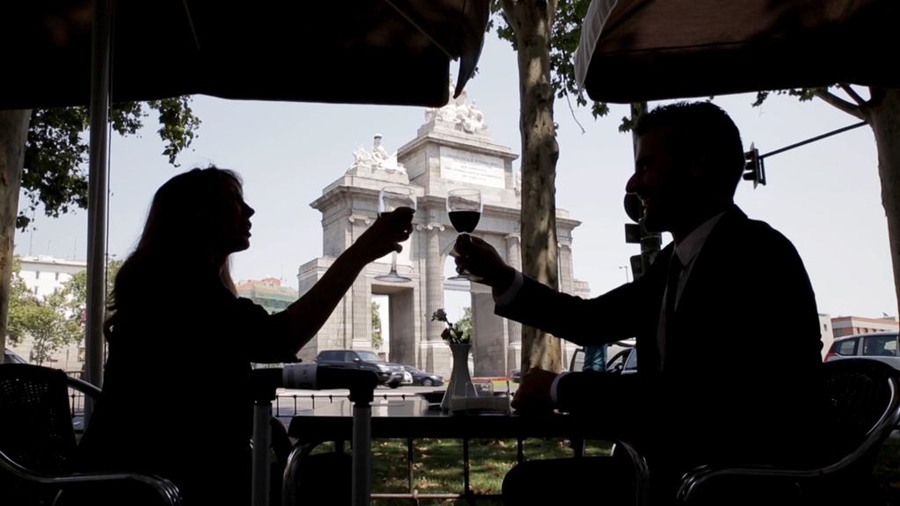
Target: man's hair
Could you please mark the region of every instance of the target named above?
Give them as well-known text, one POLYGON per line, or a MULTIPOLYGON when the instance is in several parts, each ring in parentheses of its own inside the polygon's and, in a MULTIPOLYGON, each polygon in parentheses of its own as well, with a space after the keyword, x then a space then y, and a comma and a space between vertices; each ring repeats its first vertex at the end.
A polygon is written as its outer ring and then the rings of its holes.
POLYGON ((637 137, 664 126, 672 129, 668 147, 675 158, 700 155, 705 156, 712 170, 709 174, 715 184, 723 184, 722 188, 734 192, 743 172, 746 162, 739 130, 725 111, 719 107, 709 102, 681 102, 658 107, 640 116, 634 130, 637 137))

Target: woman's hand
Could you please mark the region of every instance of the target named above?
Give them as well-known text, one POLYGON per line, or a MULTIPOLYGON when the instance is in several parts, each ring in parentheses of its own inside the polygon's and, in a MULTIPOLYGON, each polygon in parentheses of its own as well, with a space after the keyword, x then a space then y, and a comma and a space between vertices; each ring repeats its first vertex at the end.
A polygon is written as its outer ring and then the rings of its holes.
POLYGON ((412 219, 415 212, 412 208, 402 207, 390 213, 385 213, 376 220, 374 224, 367 229, 352 246, 361 261, 367 264, 395 251, 399 253, 402 249, 401 243, 408 239, 412 231, 412 219))
POLYGON ((386 213, 375 221, 344 253, 339 256, 321 279, 297 301, 290 305, 285 313, 288 319, 287 348, 295 353, 311 339, 319 331, 367 264, 394 251, 401 251, 400 243, 407 240, 411 235, 414 210, 410 208, 400 208, 390 213, 386 213))

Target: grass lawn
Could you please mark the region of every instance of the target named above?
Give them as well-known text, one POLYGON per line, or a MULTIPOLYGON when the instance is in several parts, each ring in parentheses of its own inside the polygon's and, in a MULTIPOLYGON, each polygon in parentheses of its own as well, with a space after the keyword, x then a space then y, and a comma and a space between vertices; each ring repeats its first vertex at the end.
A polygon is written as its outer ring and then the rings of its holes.
MULTIPOLYGON (((458 494, 464 490, 463 457, 463 445, 461 440, 441 439, 423 439, 414 441, 414 470, 415 486, 420 493, 435 494, 439 493, 458 494)), ((468 446, 471 466, 470 485, 472 491, 479 494, 500 494, 504 474, 516 464, 516 440, 472 440, 468 446)), ((409 493, 407 473, 407 445, 405 440, 375 440, 373 444, 373 493, 409 493)), ((529 439, 524 442, 524 454, 526 459, 566 458, 573 456, 568 441, 529 439)), ((386 506, 408 506, 412 502, 408 499, 380 499, 371 501, 373 505, 386 506)), ((588 446, 587 455, 608 455, 609 446, 603 443, 593 443, 588 446)), ((420 504, 468 504, 463 500, 423 500, 420 504)), ((317 451, 331 451, 331 445, 323 445, 317 451)), ((488 504, 501 502, 484 499, 477 502, 488 504)))
MULTIPOLYGON (((461 493, 464 487, 463 470, 463 446, 460 440, 430 439, 414 440, 414 470, 415 486, 420 493, 461 493)), ((481 494, 500 494, 504 474, 516 464, 516 440, 473 440, 469 446, 471 467, 470 483, 473 492, 481 494)), ((378 440, 373 442, 373 493, 408 493, 406 456, 407 452, 406 440, 378 440)), ((881 484, 892 506, 900 506, 900 439, 892 438, 887 440, 876 465, 874 475, 881 484)), ((524 442, 524 452, 526 460, 572 457, 568 441, 531 439, 524 442)), ((589 443, 587 455, 608 455, 609 446, 601 442, 589 443)), ((410 505, 409 499, 372 500, 373 505, 386 506, 410 505)), ((420 504, 466 505, 464 500, 422 500, 420 504)), ((478 500, 479 504, 500 504, 500 501, 478 500)), ((321 445, 317 451, 331 451, 331 445, 321 445)))

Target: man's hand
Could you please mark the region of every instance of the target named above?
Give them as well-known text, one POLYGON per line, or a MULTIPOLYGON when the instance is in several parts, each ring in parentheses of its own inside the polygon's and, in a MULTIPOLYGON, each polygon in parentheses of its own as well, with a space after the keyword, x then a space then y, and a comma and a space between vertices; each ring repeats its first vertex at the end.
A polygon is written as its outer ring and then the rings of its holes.
POLYGON ((412 219, 415 212, 412 208, 402 207, 392 212, 383 214, 359 238, 352 247, 359 256, 360 260, 366 264, 378 259, 390 253, 403 251, 400 243, 406 241, 410 236, 412 229, 412 219))
POLYGON ((538 368, 531 368, 523 377, 520 385, 514 395, 511 405, 517 412, 524 414, 548 414, 553 412, 554 408, 551 397, 551 388, 557 374, 538 368))
POLYGON ((457 273, 467 271, 477 277, 485 284, 492 287, 496 293, 501 293, 511 285, 516 273, 512 267, 508 266, 493 247, 482 239, 467 234, 463 234, 458 237, 452 254, 455 258, 457 273))

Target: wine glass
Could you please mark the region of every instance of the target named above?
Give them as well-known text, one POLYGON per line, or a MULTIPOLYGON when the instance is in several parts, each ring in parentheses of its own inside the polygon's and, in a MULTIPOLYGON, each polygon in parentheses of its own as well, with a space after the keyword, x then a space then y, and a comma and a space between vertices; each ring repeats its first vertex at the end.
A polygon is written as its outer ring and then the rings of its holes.
MULTIPOLYGON (((379 217, 398 209, 404 207, 416 210, 416 200, 411 188, 402 186, 389 186, 382 189, 379 195, 379 217)), ((411 281, 409 277, 400 276, 397 271, 397 252, 393 251, 392 257, 391 270, 387 275, 380 275, 375 277, 375 280, 394 283, 399 283, 411 281)))
MULTIPOLYGON (((482 209, 481 192, 476 189, 463 188, 448 191, 447 208, 451 223, 456 231, 461 235, 467 235, 474 232, 481 217, 482 209)), ((478 278, 463 270, 459 275, 447 279, 452 280, 463 280, 477 281, 478 278)), ((449 254, 454 258, 459 257, 454 245, 449 254)))

